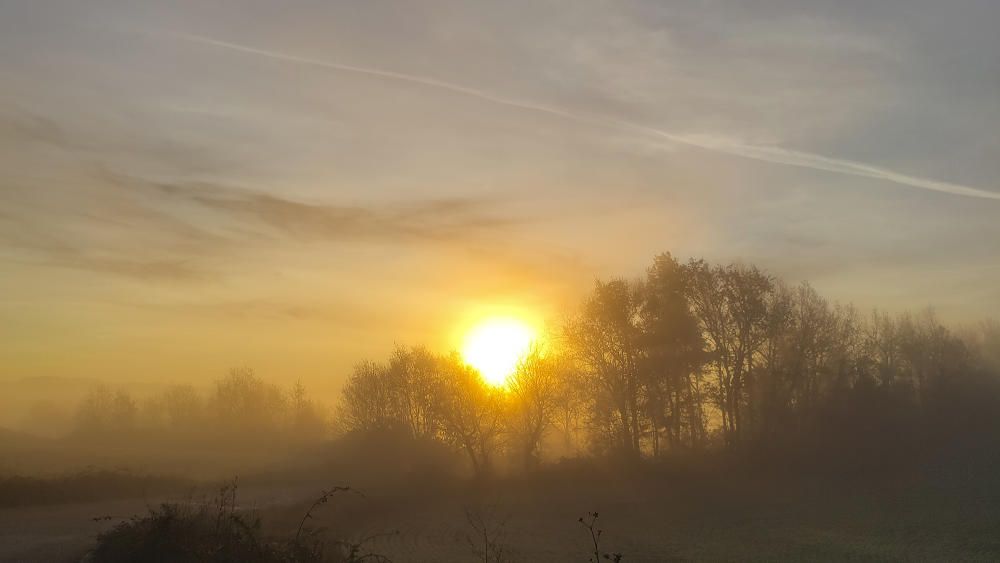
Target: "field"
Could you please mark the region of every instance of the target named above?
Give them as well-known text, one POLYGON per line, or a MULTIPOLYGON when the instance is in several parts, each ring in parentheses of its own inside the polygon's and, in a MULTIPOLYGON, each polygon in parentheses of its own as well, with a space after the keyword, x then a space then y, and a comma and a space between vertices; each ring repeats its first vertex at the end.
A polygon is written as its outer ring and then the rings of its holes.
MULTIPOLYGON (((554 467, 528 479, 501 479, 488 484, 445 480, 421 480, 365 489, 363 496, 354 492, 339 493, 315 511, 309 525, 326 529, 326 537, 364 541, 365 548, 396 561, 437 562, 475 561, 485 531, 492 546, 502 550, 501 561, 586 561, 593 549, 588 531, 577 519, 597 510, 602 552, 623 554, 623 561, 647 562, 681 560, 720 561, 888 561, 996 560, 1000 553, 1000 487, 982 475, 948 471, 934 476, 896 477, 860 486, 842 477, 793 478, 716 468, 695 473, 658 467, 621 471, 587 465, 554 467)), ((163 499, 192 504, 212 492, 206 487, 155 498, 60 504, 0 509, 0 561, 80 561, 93 546, 95 534, 163 499)), ((258 511, 267 535, 292 534, 320 487, 319 481, 280 485, 271 480, 244 479, 240 484, 238 506, 258 511)))

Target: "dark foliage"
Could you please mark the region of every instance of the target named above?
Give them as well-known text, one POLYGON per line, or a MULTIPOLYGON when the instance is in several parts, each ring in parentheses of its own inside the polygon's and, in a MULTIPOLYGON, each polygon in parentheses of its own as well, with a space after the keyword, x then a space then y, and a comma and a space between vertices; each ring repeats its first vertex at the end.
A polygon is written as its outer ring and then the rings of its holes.
POLYGON ((353 563, 365 561, 388 562, 387 558, 368 550, 366 544, 373 538, 365 538, 357 542, 342 540, 327 541, 323 530, 306 526, 316 509, 327 502, 336 494, 351 490, 347 487, 336 487, 321 494, 307 510, 294 534, 287 536, 269 537, 264 534, 261 519, 255 511, 242 509, 237 504, 237 485, 236 481, 221 488, 213 503, 164 504, 149 510, 148 514, 134 517, 99 535, 97 546, 92 552, 89 560, 95 563, 299 563, 353 563))

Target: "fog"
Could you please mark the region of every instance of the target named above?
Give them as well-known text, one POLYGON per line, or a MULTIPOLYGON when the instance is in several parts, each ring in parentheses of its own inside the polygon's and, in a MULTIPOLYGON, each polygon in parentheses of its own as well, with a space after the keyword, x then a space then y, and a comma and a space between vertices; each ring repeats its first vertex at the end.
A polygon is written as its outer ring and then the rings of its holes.
POLYGON ((175 3, 134 0, 26 0, 0 3, 0 562, 153 563, 829 561, 1000 561, 1000 261, 1000 136, 1000 3, 993 0, 764 0, 325 1, 221 0, 175 3))
MULTIPOLYGON (((306 512, 290 548, 303 560, 349 557, 352 548, 383 557, 496 560, 507 556, 573 558, 565 524, 591 533, 615 516, 622 530, 615 550, 592 547, 601 557, 655 560, 670 553, 696 557, 706 538, 667 541, 631 518, 640 513, 654 519, 660 502, 677 503, 662 518, 690 518, 720 527, 751 502, 782 523, 811 502, 826 501, 829 533, 844 534, 859 517, 878 530, 897 518, 909 522, 925 506, 962 522, 962 532, 926 541, 883 537, 844 553, 823 545, 796 547, 783 537, 756 540, 759 557, 823 557, 883 550, 901 556, 978 555, 975 530, 996 516, 990 511, 958 515, 972 495, 1000 493, 992 471, 1000 439, 1000 324, 992 321, 953 328, 941 323, 930 310, 889 314, 828 301, 805 282, 795 287, 752 265, 685 261, 661 253, 641 278, 600 280, 580 303, 552 322, 522 354, 505 380, 487 379, 457 352, 398 343, 387 358, 359 358, 336 395, 312 391, 303 382, 275 383, 248 367, 234 367, 210 381, 139 386, 107 381, 38 378, 6 381, 6 400, 18 399, 0 441, 3 462, 0 501, 7 510, 49 510, 54 523, 64 522, 70 506, 89 506, 97 513, 136 498, 169 502, 142 519, 97 531, 81 528, 62 541, 43 535, 8 553, 13 557, 43 558, 65 549, 82 555, 97 536, 96 556, 112 561, 131 541, 160 541, 142 527, 181 517, 196 527, 215 519, 283 534, 297 509, 306 512), (320 518, 353 540, 329 540, 315 527, 304 541, 301 526, 330 501, 338 507, 320 518), (888 494, 914 498, 869 522, 868 506, 888 494), (417 523, 432 521, 469 542, 442 539, 417 523), (546 530, 549 540, 533 536, 529 529, 546 530), (410 535, 419 547, 409 545, 397 535, 410 535)), ((218 536, 179 536, 171 540, 195 549, 216 544, 218 536)), ((285 557, 281 542, 266 544, 274 557, 285 557)), ((716 546, 724 559, 736 535, 716 546)), ((94 521, 122 522, 122 514, 94 521)), ((250 549, 238 542, 224 549, 250 549)), ((917 529, 931 522, 912 520, 917 529)))

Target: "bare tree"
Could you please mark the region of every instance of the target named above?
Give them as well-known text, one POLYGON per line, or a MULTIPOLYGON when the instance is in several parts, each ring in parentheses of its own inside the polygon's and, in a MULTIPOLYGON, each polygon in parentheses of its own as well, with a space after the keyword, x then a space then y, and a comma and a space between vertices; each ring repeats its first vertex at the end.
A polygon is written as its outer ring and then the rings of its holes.
POLYGON ((439 383, 439 374, 441 361, 423 347, 408 348, 397 346, 389 360, 388 375, 392 393, 397 407, 400 425, 414 438, 425 438, 434 436, 438 432, 439 423, 435 409, 435 396, 439 383))
POLYGON ((99 385, 90 390, 79 406, 76 415, 76 429, 77 433, 93 435, 130 433, 135 430, 138 410, 135 400, 125 391, 120 389, 114 390, 106 385, 99 385))
POLYGON ((594 291, 584 304, 581 312, 566 327, 567 341, 577 362, 586 378, 586 387, 591 394, 592 422, 599 434, 603 431, 613 448, 633 458, 640 457, 644 417, 643 406, 643 385, 641 369, 643 364, 641 320, 642 294, 641 284, 618 280, 608 282, 597 282, 594 291))
POLYGON ((487 385, 477 371, 463 362, 457 353, 441 358, 439 386, 436 395, 436 407, 443 438, 466 454, 476 475, 482 477, 491 474, 494 454, 499 450, 504 426, 502 392, 487 385))
POLYGON ((386 366, 372 361, 364 361, 355 365, 353 372, 344 386, 338 412, 340 424, 348 431, 367 432, 397 428, 401 422, 398 401, 394 393, 394 385, 386 366))
POLYGON ((706 359, 703 338, 687 297, 689 278, 686 270, 669 254, 660 254, 649 269, 644 291, 641 317, 642 321, 644 356, 643 375, 646 409, 652 425, 652 444, 653 456, 660 453, 660 433, 664 433, 668 447, 677 447, 683 443, 693 448, 701 444, 704 434, 704 418, 701 406, 701 369, 706 359))
POLYGON ((544 433, 553 422, 558 404, 561 382, 568 370, 568 365, 564 358, 554 352, 546 353, 540 345, 535 344, 520 360, 509 382, 511 427, 519 445, 525 468, 529 470, 537 467, 540 462, 540 449, 544 433))
POLYGON ((711 267, 703 261, 691 261, 688 266, 691 276, 689 295, 709 347, 715 383, 716 404, 720 412, 723 432, 727 444, 732 447, 739 441, 743 428, 744 405, 753 400, 745 395, 752 390, 749 383, 756 355, 760 352, 767 338, 767 299, 773 288, 773 280, 753 266, 734 265, 711 267))
POLYGON ((261 434, 275 434, 281 430, 286 414, 287 403, 286 398, 278 387, 259 378, 251 368, 234 368, 224 377, 216 382, 215 391, 209 403, 209 409, 216 418, 224 431, 254 439, 258 438, 261 434))

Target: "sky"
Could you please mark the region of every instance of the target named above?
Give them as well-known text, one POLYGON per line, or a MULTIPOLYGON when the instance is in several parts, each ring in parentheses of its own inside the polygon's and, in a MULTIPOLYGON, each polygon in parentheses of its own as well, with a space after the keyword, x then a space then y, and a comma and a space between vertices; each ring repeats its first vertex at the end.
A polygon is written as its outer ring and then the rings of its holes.
POLYGON ((793 283, 806 279, 830 299, 891 310, 932 308, 954 324, 1000 315, 1000 3, 993 0, 531 1, 212 1, 0 0, 0 377, 63 376, 151 381, 206 381, 233 366, 250 366, 266 377, 337 383, 362 358, 382 357, 397 343, 454 348, 465 330, 483 316, 514 313, 540 323, 571 308, 597 279, 640 276, 656 253, 754 263, 793 283))

